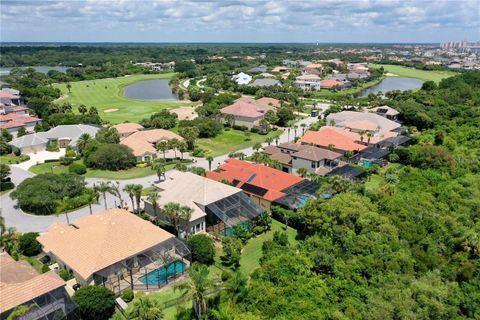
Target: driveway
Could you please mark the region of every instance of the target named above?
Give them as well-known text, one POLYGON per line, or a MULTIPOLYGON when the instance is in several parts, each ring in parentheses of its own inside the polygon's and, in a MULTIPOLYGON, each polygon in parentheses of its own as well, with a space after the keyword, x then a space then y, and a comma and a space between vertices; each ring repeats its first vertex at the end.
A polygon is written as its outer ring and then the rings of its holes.
POLYGON ((47 160, 54 159, 58 159, 63 156, 65 155, 65 149, 63 148, 59 150, 61 151, 55 152, 43 151, 39 151, 35 153, 27 154, 30 156, 30 160, 17 164, 11 166, 17 167, 24 170, 28 170, 31 167, 37 164, 44 163, 46 159, 47 160))
MULTIPOLYGON (((46 216, 38 216, 25 213, 16 205, 16 200, 11 200, 9 193, 0 196, 0 205, 5 222, 8 227, 13 227, 20 232, 46 232, 48 228, 52 223, 59 222, 66 222, 65 214, 46 216)), ((93 212, 97 212, 112 208, 119 204, 119 199, 110 194, 107 194, 105 205, 102 195, 100 196, 99 203, 92 206, 93 212)), ((145 188, 153 185, 158 179, 156 175, 145 177, 119 181, 121 190, 127 184, 133 183, 140 184, 145 188)), ((17 185, 24 180, 35 175, 20 166, 16 165, 12 167, 11 179, 17 185)), ((81 217, 89 214, 89 206, 67 213, 71 222, 81 217)), ((301 124, 308 126, 319 120, 315 117, 308 117, 297 122, 298 127, 297 134, 301 136, 301 124)), ((292 129, 289 136, 287 131, 283 132, 279 137, 279 143, 292 141, 294 134, 292 129)), ((222 163, 228 158, 228 154, 216 157, 212 163, 212 170, 222 163)), ((208 170, 208 161, 202 158, 197 160, 191 165, 202 167, 208 170)), ((113 181, 110 179, 101 179, 87 178, 86 181, 89 186, 93 186, 103 181, 113 181)), ((122 191, 122 201, 131 207, 131 202, 127 194, 122 191)), ((242 150, 237 150, 249 156, 253 154, 254 150, 250 147, 242 150)), ((44 153, 44 159, 52 159, 52 153, 44 153)), ((36 162, 41 160, 39 151, 32 165, 36 164, 36 162)), ((167 170, 166 177, 168 178, 170 173, 167 170)))

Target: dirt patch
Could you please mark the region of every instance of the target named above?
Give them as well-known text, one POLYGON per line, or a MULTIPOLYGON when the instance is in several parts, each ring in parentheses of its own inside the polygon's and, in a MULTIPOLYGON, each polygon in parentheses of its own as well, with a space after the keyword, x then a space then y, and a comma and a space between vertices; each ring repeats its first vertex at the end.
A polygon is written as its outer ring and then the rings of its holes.
POLYGON ((105 113, 109 113, 118 111, 118 109, 114 108, 110 109, 108 109, 104 110, 105 113))
POLYGON ((191 107, 179 107, 181 108, 172 109, 171 112, 176 113, 178 117, 178 120, 192 120, 198 117, 198 115, 195 111, 195 108, 191 107))

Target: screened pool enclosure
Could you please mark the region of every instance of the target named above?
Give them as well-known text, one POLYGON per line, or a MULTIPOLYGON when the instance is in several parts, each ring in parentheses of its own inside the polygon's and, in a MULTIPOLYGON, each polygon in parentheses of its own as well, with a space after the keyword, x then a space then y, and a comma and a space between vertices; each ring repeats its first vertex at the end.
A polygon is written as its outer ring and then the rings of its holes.
POLYGON ((171 238, 144 252, 95 273, 93 278, 96 285, 101 285, 110 289, 116 293, 119 293, 128 288, 145 291, 158 289, 183 275, 190 264, 191 258, 190 252, 186 244, 177 238, 171 238))

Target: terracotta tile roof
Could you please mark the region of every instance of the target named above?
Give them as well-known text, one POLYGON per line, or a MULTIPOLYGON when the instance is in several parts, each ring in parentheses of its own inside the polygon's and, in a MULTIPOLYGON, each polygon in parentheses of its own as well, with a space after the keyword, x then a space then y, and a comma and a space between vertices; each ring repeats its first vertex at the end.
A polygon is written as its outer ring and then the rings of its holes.
POLYGON ((16 95, 6 91, 2 90, 0 90, 0 98, 13 99, 18 99, 21 97, 18 95, 16 95))
POLYGON ((147 154, 156 154, 157 152, 155 145, 158 142, 164 140, 170 140, 174 138, 179 140, 183 140, 183 138, 174 132, 163 129, 154 129, 148 130, 138 131, 130 135, 121 141, 119 143, 127 146, 132 149, 134 155, 138 157, 147 154))
POLYGON ((10 114, 0 115, 0 127, 1 129, 6 128, 12 128, 24 126, 30 123, 35 122, 41 121, 41 119, 39 118, 30 116, 25 114, 21 114, 9 113, 10 114))
POLYGON ((113 128, 117 129, 117 131, 121 134, 132 133, 141 130, 145 128, 141 125, 136 123, 122 123, 120 124, 114 125, 113 128))
POLYGON ((51 252, 60 260, 81 276, 86 281, 93 273, 145 251, 173 237, 170 233, 135 215, 121 209, 113 209, 92 215, 86 216, 76 220, 70 225, 59 223, 52 224, 48 229, 47 233, 40 236, 36 239, 42 244, 44 252, 51 252))
MULTIPOLYGON (((223 164, 219 166, 220 172, 215 172, 213 171, 207 172, 207 177, 219 181, 223 179, 226 179, 231 182, 234 180, 240 181, 236 186, 240 188, 246 184, 256 186, 268 191, 260 197, 268 201, 273 201, 284 196, 285 194, 282 190, 302 182, 304 179, 300 177, 271 168, 261 164, 256 164, 232 158, 230 158, 223 164)), ((251 193, 249 192, 244 190, 245 193, 251 193)))
POLYGON ((291 165, 292 161, 292 156, 288 155, 290 154, 279 152, 278 152, 271 155, 270 158, 278 161, 283 164, 290 165, 291 165))
POLYGON ((272 106, 276 108, 279 108, 281 105, 280 100, 268 97, 263 97, 254 101, 256 102, 254 103, 264 106, 272 106))
POLYGON ((321 87, 330 88, 337 86, 341 86, 343 83, 340 81, 332 79, 325 79, 320 81, 320 85, 321 87))
POLYGON ((318 131, 307 131, 304 136, 299 139, 299 142, 305 144, 313 144, 322 147, 327 148, 330 144, 334 145, 334 149, 345 151, 351 151, 362 150, 368 147, 356 142, 355 135, 350 132, 346 130, 334 127, 323 127, 318 131))
POLYGON ((307 75, 303 75, 296 77, 296 80, 316 80, 320 81, 320 77, 318 75, 310 74, 305 74, 307 75))
POLYGON ((313 63, 308 65, 304 68, 318 69, 322 69, 323 67, 323 65, 319 63, 313 63))
POLYGON ((343 125, 347 128, 354 129, 356 130, 373 131, 377 130, 378 128, 377 124, 371 121, 367 120, 348 120, 343 123, 343 125))
POLYGON ((53 270, 43 274, 38 274, 32 266, 27 261, 16 261, 10 257, 7 253, 0 253, 0 311, 3 312, 10 310, 35 298, 52 291, 65 285, 65 283, 53 270))
POLYGON ((269 110, 274 108, 272 107, 263 106, 253 103, 251 103, 241 100, 221 109, 221 113, 225 114, 229 114, 234 116, 238 116, 250 118, 258 118, 263 117, 264 113, 269 110))
POLYGON ((271 155, 275 153, 281 152, 280 151, 277 146, 273 145, 270 145, 263 148, 263 153, 265 153, 271 155))
POLYGON ((326 119, 328 124, 333 120, 336 126, 342 127, 346 121, 357 121, 364 120, 369 121, 376 124, 376 128, 377 127, 384 131, 392 131, 402 126, 394 121, 390 120, 375 113, 367 112, 343 111, 342 112, 334 113, 329 114, 326 119))
POLYGON ((278 145, 279 148, 287 149, 295 151, 299 151, 305 149, 305 146, 299 143, 290 142, 286 142, 278 145))

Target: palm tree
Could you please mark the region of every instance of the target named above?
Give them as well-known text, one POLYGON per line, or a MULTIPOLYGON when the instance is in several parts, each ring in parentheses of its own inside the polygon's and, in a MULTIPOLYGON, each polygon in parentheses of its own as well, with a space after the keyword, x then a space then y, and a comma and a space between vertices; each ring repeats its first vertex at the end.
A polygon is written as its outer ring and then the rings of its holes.
POLYGON ((267 163, 269 167, 280 170, 282 167, 282 165, 278 160, 274 159, 268 159, 267 163))
POLYGON ((265 141, 268 145, 269 147, 273 141, 273 138, 271 137, 267 137, 265 140, 265 141))
POLYGON ((159 141, 156 146, 157 150, 161 151, 163 154, 163 158, 165 161, 166 155, 166 151, 169 150, 169 146, 167 141, 159 141))
POLYGON ((306 125, 307 124, 304 123, 300 124, 300 125, 302 129, 302 137, 305 133, 305 131, 306 125))
POLYGON ((71 92, 71 90, 72 86, 69 82, 68 84, 67 82, 66 87, 68 90, 70 94, 71 92))
POLYGON ((211 171, 211 165, 214 160, 215 159, 211 156, 207 156, 206 159, 208 162, 209 167, 209 171, 211 171))
POLYGON ((93 188, 87 188, 86 191, 87 196, 90 214, 91 215, 93 214, 92 205, 93 203, 97 203, 99 199, 99 195, 100 196, 97 190, 93 188))
POLYGON ((372 132, 367 132, 366 136, 367 134, 367 141, 369 145, 371 140, 371 139, 373 136, 372 132))
POLYGON ((252 149, 253 147, 253 150, 257 151, 261 149, 262 147, 261 143, 257 142, 253 145, 252 149))
POLYGON ((363 144, 364 136, 366 132, 362 130, 362 131, 359 132, 360 140, 363 144))
POLYGON ((279 140, 279 137, 278 136, 275 138, 275 142, 278 147, 279 140))
POLYGON ((294 125, 293 129, 294 127, 294 141, 297 137, 297 133, 298 125, 294 125))
POLYGON ((209 277, 209 270, 207 266, 196 263, 193 263, 191 267, 188 270, 190 278, 189 280, 178 284, 179 285, 174 286, 174 290, 179 290, 183 291, 182 297, 187 298, 187 297, 192 300, 192 304, 196 317, 200 319, 204 315, 208 312, 207 300, 208 289, 213 285, 213 281, 209 277))
POLYGON ((67 224, 70 225, 69 217, 68 215, 68 211, 73 209, 74 207, 73 203, 70 197, 67 196, 60 200, 55 200, 55 201, 57 204, 57 210, 64 213, 67 221, 67 224))
POLYGON ((128 195, 130 197, 132 205, 132 212, 135 212, 135 203, 134 199, 135 195, 135 184, 127 184, 123 189, 128 195))
POLYGON ((106 194, 111 192, 112 188, 109 181, 105 182, 103 181, 96 185, 95 188, 98 192, 102 194, 104 201, 105 210, 107 210, 107 205, 106 194))
POLYGON ((180 227, 185 234, 185 238, 187 238, 189 234, 189 223, 194 210, 191 208, 187 206, 181 206, 178 218, 179 218, 179 223, 180 227))
POLYGON ((134 194, 136 202, 137 214, 140 214, 140 204, 143 188, 144 187, 140 184, 135 184, 134 187, 134 194))
POLYGON ((305 178, 308 174, 308 170, 304 168, 299 168, 297 171, 297 173, 300 177, 305 178))
POLYGON ((172 138, 172 139, 168 141, 168 145, 169 149, 174 150, 174 154, 175 160, 177 157, 177 151, 178 145, 180 141, 176 138, 172 138))
POLYGON ((150 296, 143 296, 143 295, 133 301, 129 307, 126 313, 127 319, 132 320, 160 320, 164 319, 164 315, 160 301, 150 296))
POLYGON ((164 214, 168 216, 171 223, 173 227, 177 232, 178 235, 178 219, 180 212, 180 205, 177 203, 170 202, 166 204, 165 204, 162 210, 164 214))
POLYGON ((158 199, 160 196, 158 191, 154 190, 155 191, 150 191, 147 195, 147 199, 152 205, 154 216, 157 217, 157 209, 158 199))
POLYGON ((87 133, 83 133, 79 138, 77 141, 77 146, 78 150, 80 153, 81 154, 83 153, 83 149, 84 149, 88 142, 92 141, 92 137, 87 133))
POLYGON ((117 180, 114 184, 112 184, 110 189, 108 192, 119 199, 120 205, 121 206, 123 206, 123 201, 121 195, 120 188, 120 184, 117 180))
POLYGON ((182 141, 179 141, 178 145, 177 143, 177 147, 181 154, 181 157, 182 161, 184 159, 183 154, 188 150, 188 146, 186 142, 182 141))
POLYGON ((232 127, 235 123, 235 119, 233 115, 228 114, 224 116, 224 120, 228 123, 228 126, 232 127))
POLYGON ((289 126, 287 129, 287 142, 289 142, 291 128, 289 126))
POLYGON ((87 108, 84 104, 81 104, 78 108, 79 113, 83 115, 86 113, 87 113, 88 109, 87 108))
POLYGON ((157 177, 158 175, 159 182, 161 181, 162 177, 165 178, 165 174, 166 170, 163 162, 157 160, 152 163, 151 169, 155 171, 156 171, 157 177))

